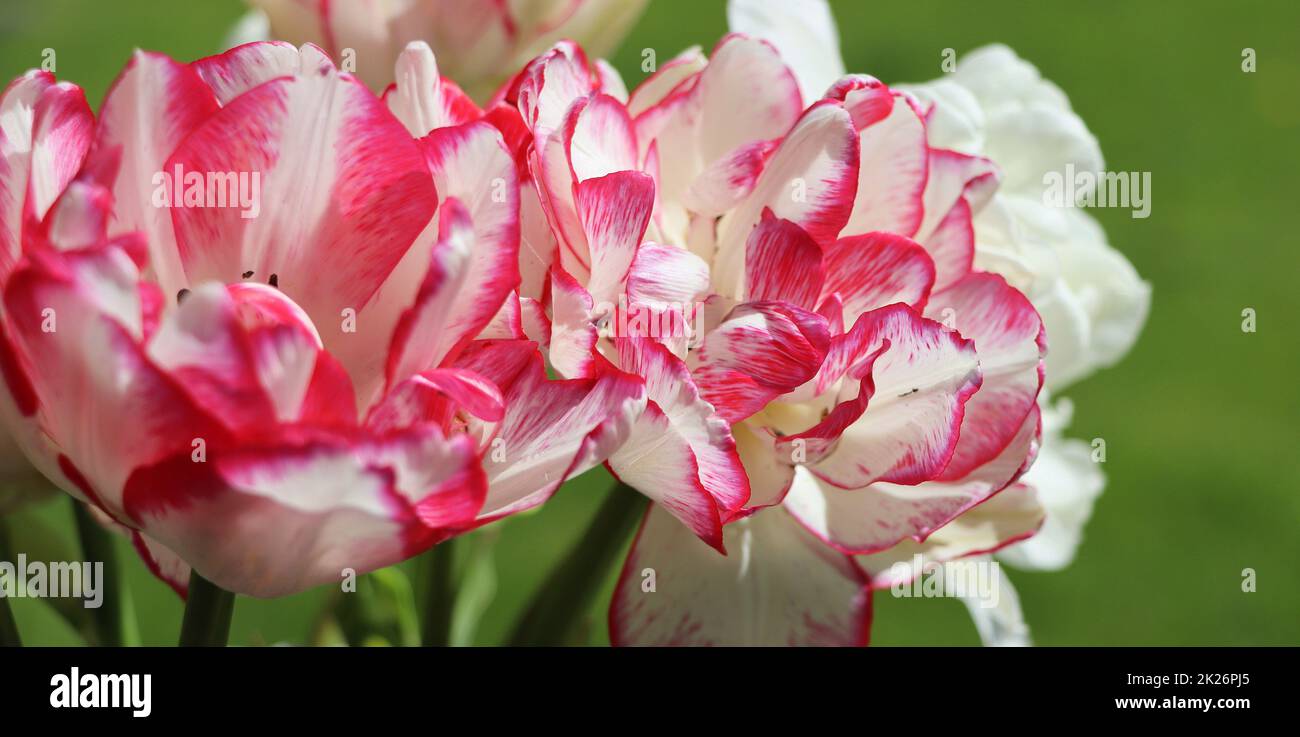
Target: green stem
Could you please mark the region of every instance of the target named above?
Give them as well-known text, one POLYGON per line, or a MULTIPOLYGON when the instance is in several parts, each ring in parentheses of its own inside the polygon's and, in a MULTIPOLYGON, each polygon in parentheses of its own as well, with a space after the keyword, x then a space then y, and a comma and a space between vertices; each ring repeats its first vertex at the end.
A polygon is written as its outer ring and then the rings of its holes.
POLYGON ((455 576, 456 538, 451 538, 437 545, 425 553, 419 561, 418 572, 424 587, 421 638, 422 645, 428 647, 444 647, 450 644, 453 614, 457 591, 455 576))
POLYGON ((102 589, 101 607, 91 610, 91 624, 94 642, 101 646, 121 646, 129 640, 126 628, 127 619, 123 612, 128 605, 125 588, 122 584, 114 543, 111 533, 94 519, 86 505, 73 500, 76 526, 84 559, 93 563, 102 563, 102 574, 100 582, 102 589))
POLYGON ((580 540, 538 590, 516 625, 509 644, 519 646, 564 645, 589 609, 596 594, 605 582, 609 571, 645 512, 648 500, 637 491, 621 483, 616 483, 610 490, 605 500, 580 540))
POLYGON ((226 645, 234 606, 234 594, 218 587, 193 570, 190 578, 188 595, 179 642, 179 646, 198 646, 221 647, 226 645))
MULTIPOLYGON (((17 625, 12 613, 7 596, 0 596, 0 647, 21 647, 22 644, 17 625)), ((14 562, 14 558, 8 535, 7 523, 4 517, 0 515, 0 560, 14 562)), ((15 586, 17 582, 6 582, 15 586)))

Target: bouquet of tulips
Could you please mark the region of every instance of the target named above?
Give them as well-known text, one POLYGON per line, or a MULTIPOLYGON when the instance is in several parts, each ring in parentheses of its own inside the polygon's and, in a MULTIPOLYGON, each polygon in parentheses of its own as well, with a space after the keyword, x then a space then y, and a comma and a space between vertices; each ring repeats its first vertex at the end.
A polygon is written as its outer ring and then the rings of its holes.
POLYGON ((614 645, 863 645, 870 637, 872 591, 907 588, 939 568, 951 594, 963 565, 993 572, 993 594, 959 590, 987 644, 1030 642, 1013 590, 994 558, 1040 570, 1068 564, 1103 479, 1083 442, 1063 437, 1070 406, 1047 395, 1122 357, 1145 320, 1150 291, 1086 213, 1042 203, 1044 172, 1103 168, 1099 146, 1058 88, 1004 46, 972 51, 938 81, 898 86, 843 69, 834 23, 824 3, 730 2, 730 33, 707 54, 695 47, 653 67, 632 87, 603 59, 642 10, 639 2, 532 0, 320 3, 262 0, 241 32, 263 36, 193 62, 137 51, 94 114, 79 87, 38 70, 12 81, 0 99, 0 399, 10 479, 40 475, 75 499, 86 537, 126 535, 147 567, 186 600, 184 643, 224 644, 234 595, 270 598, 333 585, 424 555, 436 595, 422 612, 428 644, 443 643, 456 592, 446 554, 455 539, 544 504, 569 481, 604 465, 615 483, 577 547, 550 573, 512 631, 515 644, 566 644, 614 567, 622 568, 607 611, 614 645))

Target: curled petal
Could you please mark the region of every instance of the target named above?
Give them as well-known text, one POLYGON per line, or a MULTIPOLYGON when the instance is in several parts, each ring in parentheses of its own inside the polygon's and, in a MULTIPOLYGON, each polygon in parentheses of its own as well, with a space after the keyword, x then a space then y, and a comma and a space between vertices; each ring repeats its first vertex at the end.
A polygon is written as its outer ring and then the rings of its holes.
POLYGON ((967 404, 958 442, 950 462, 940 477, 946 480, 960 479, 1001 452, 1017 436, 1026 416, 1034 409, 1043 381, 1043 356, 1046 350, 1046 340, 1042 322, 1029 300, 998 276, 991 274, 972 274, 932 298, 926 313, 936 320, 951 316, 951 327, 973 341, 978 352, 983 381, 979 390, 967 404))
POLYGON ((626 338, 617 341, 620 368, 645 380, 647 396, 654 408, 641 418, 628 441, 609 459, 609 467, 620 479, 651 497, 685 522, 712 546, 721 546, 720 524, 735 515, 747 503, 750 493, 749 480, 742 465, 728 424, 700 395, 685 364, 661 344, 644 338, 626 338))
POLYGON ((259 447, 216 451, 203 463, 195 463, 188 452, 137 469, 126 484, 125 507, 132 521, 154 539, 176 551, 200 573, 223 588, 258 597, 280 596, 326 582, 337 582, 346 571, 366 572, 404 560, 471 524, 484 496, 484 478, 472 440, 464 436, 448 440, 430 425, 377 439, 344 440, 326 437, 259 447))
POLYGON ((567 480, 601 463, 627 439, 634 423, 646 406, 645 388, 639 380, 619 372, 606 372, 594 378, 554 381, 548 380, 537 354, 503 393, 507 410, 483 462, 490 483, 488 496, 478 520, 483 523, 542 504, 567 480))
POLYGON ((841 319, 847 324, 854 324, 861 314, 895 303, 904 303, 918 310, 924 308, 935 280, 935 266, 923 247, 905 237, 882 231, 840 238, 825 251, 825 284, 821 292, 827 297, 837 294, 842 306, 841 319))
POLYGON ((827 245, 835 239, 848 221, 858 183, 859 141, 850 116, 839 102, 822 100, 808 109, 781 142, 771 157, 750 194, 725 217, 718 226, 718 241, 714 265, 714 284, 722 294, 736 295, 743 284, 744 246, 765 209, 770 209, 775 216, 795 223, 820 244, 827 245))
POLYGON ((830 342, 825 318, 782 303, 747 303, 736 307, 718 327, 708 333, 699 352, 694 374, 705 399, 715 406, 723 417, 734 423, 760 410, 772 399, 794 389, 814 377, 826 356, 830 342))
POLYGON ((924 197, 928 172, 928 149, 923 118, 908 97, 902 97, 895 102, 887 117, 861 130, 858 182, 852 213, 844 228, 844 234, 853 235, 876 231, 886 231, 909 237, 916 234, 924 216, 924 197))
MULTIPOLYGON (((966 403, 980 385, 980 373, 974 344, 939 324, 919 317, 905 306, 897 305, 862 315, 854 331, 862 331, 862 344, 873 350, 887 340, 890 346, 871 364, 870 377, 875 391, 864 411, 841 432, 836 448, 811 466, 817 476, 835 486, 853 490, 879 480, 912 485, 933 477, 947 465, 956 445, 966 403)), ((850 385, 844 389, 843 402, 858 402, 860 388, 850 385)))
MULTIPOLYGON (((1040 428, 1036 412, 1027 418, 1016 439, 997 457, 959 481, 929 481, 912 487, 889 483, 876 483, 862 489, 840 489, 824 482, 803 468, 796 469, 795 480, 785 501, 785 508, 812 533, 829 544, 845 552, 867 554, 889 549, 908 539, 923 542, 952 521, 1012 484, 1031 463, 1037 449, 1040 428)), ((1012 537, 1023 538, 1025 534, 1017 533, 1012 537)))
POLYGON ((809 311, 816 308, 824 281, 822 248, 799 226, 787 220, 776 218, 768 208, 747 241, 745 272, 746 280, 745 299, 752 301, 782 301, 809 311))

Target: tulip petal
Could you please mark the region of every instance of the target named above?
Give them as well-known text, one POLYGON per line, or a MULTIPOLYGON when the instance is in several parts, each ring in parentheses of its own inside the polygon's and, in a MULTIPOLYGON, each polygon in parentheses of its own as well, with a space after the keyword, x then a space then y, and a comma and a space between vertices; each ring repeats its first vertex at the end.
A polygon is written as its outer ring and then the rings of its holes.
POLYGON ((846 552, 867 554, 889 549, 909 538, 922 541, 967 511, 1006 488, 1024 472, 1036 452, 1039 434, 1037 411, 1027 418, 1016 439, 997 457, 958 482, 930 481, 912 487, 890 483, 876 483, 861 489, 841 489, 825 482, 804 468, 797 469, 794 482, 785 500, 785 508, 811 532, 826 543, 846 552))
POLYGON ((781 303, 747 303, 736 307, 716 329, 708 333, 697 355, 694 374, 704 398, 716 407, 723 417, 734 423, 760 410, 772 399, 794 389, 815 376, 826 355, 830 341, 824 317, 781 303))
POLYGON ((747 243, 745 271, 746 285, 744 299, 751 301, 780 301, 808 310, 815 310, 824 279, 821 247, 799 226, 787 220, 777 218, 766 208, 759 223, 752 232, 747 243))
POLYGON ((610 637, 615 646, 642 645, 865 645, 868 639, 871 616, 870 592, 865 574, 849 557, 824 546, 779 509, 766 510, 724 528, 729 555, 722 556, 698 540, 657 505, 649 510, 621 572, 609 613, 610 637))
POLYGON ((848 113, 838 102, 823 100, 807 110, 771 156, 752 192, 718 224, 718 243, 713 264, 715 285, 720 294, 737 295, 743 286, 744 245, 766 209, 770 209, 774 215, 797 224, 819 244, 827 245, 835 239, 848 220, 858 180, 858 137, 848 113))
POLYGON ((601 463, 628 438, 635 420, 645 408, 645 388, 639 380, 622 373, 608 372, 594 378, 554 381, 547 379, 539 356, 535 356, 503 394, 507 410, 484 462, 490 489, 478 521, 484 523, 542 504, 567 480, 601 463))
MULTIPOLYGON (((750 495, 749 480, 740 459, 729 426, 700 395, 686 365, 661 344, 644 338, 626 338, 617 341, 620 368, 645 380, 647 399, 657 407, 652 416, 641 418, 628 441, 609 460, 610 469, 622 480, 640 490, 675 514, 681 514, 680 497, 696 498, 701 492, 721 514, 721 521, 726 521, 744 506, 750 495)), ((718 513, 714 512, 703 518, 696 516, 683 520, 715 547, 721 543, 718 513)))
POLYGON ((613 304, 623 293, 628 274, 649 223, 654 201, 654 183, 650 177, 640 172, 622 171, 579 182, 576 186, 577 208, 589 249, 591 274, 586 287, 596 303, 613 304))
POLYGON ((422 426, 382 438, 345 441, 328 437, 258 448, 219 449, 204 463, 193 463, 187 452, 135 470, 128 482, 124 502, 129 516, 153 538, 181 554, 199 573, 223 588, 256 597, 278 596, 396 563, 420 552, 471 522, 483 500, 484 482, 473 442, 464 435, 447 441, 435 427, 422 426))
MULTIPOLYGON (((401 125, 367 89, 323 60, 316 68, 265 83, 233 100, 193 132, 168 160, 167 169, 195 173, 228 172, 246 174, 259 190, 249 209, 234 207, 185 207, 172 209, 185 274, 192 280, 236 281, 247 270, 264 279, 277 274, 278 285, 320 325, 336 325, 344 308, 360 312, 432 218, 437 194, 421 151, 401 125)), ((344 329, 321 332, 327 347, 343 342, 344 329)))
POLYGON ((397 58, 395 73, 396 83, 385 92, 384 100, 389 109, 414 137, 422 137, 437 129, 470 122, 478 118, 482 112, 455 83, 441 76, 433 52, 424 41, 412 41, 397 58))
MULTIPOLYGON (((174 170, 166 164, 183 140, 220 110, 215 94, 194 69, 156 53, 137 51, 110 89, 100 110, 95 142, 85 164, 88 170, 117 173, 114 181, 102 183, 111 188, 114 200, 114 233, 142 232, 149 246, 149 264, 156 280, 168 295, 188 285, 182 257, 178 253, 178 236, 173 227, 172 210, 157 203, 172 202, 174 185, 167 187, 174 170)), ((207 171, 248 171, 234 166, 214 169, 198 167, 186 169, 205 177, 207 171)), ((223 281, 235 281, 243 271, 223 275, 223 281)))
MULTIPOLYGON (((190 65, 208 86, 222 107, 240 95, 275 78, 294 75, 301 70, 303 58, 298 48, 284 41, 258 41, 237 46, 223 53, 197 60, 190 65)), ((305 48, 308 60, 319 54, 305 48)))
POLYGON ((919 542, 914 539, 904 539, 894 546, 880 552, 858 556, 857 560, 871 576, 873 588, 884 588, 909 581, 921 572, 910 566, 920 554, 922 566, 956 560, 969 556, 987 554, 1032 536, 1044 522, 1044 510, 1031 487, 1021 484, 1013 484, 964 512, 919 542))
POLYGON ((886 231, 908 237, 915 236, 924 216, 924 196, 928 172, 928 150, 924 122, 921 114, 906 97, 897 100, 886 118, 863 129, 861 135, 857 190, 852 213, 843 229, 846 235, 856 235, 874 231, 886 231))
MULTIPOLYGON (((861 343, 874 349, 887 339, 890 347, 874 360, 870 375, 875 391, 863 413, 842 431, 836 449, 810 466, 819 478, 841 488, 857 489, 879 480, 911 485, 932 478, 946 466, 956 445, 966 403, 980 386, 980 372, 974 345, 938 323, 920 318, 906 306, 896 305, 864 314, 854 328, 868 337, 861 343)), ((843 402, 858 402, 858 386, 845 387, 843 402)))
POLYGON ((924 308, 935 280, 935 267, 925 249, 908 238, 885 232, 875 232, 838 239, 825 252, 825 284, 822 289, 823 296, 838 295, 842 305, 842 319, 845 324, 854 324, 861 314, 895 303, 903 303, 919 310, 924 308))
POLYGON ((1043 381, 1043 356, 1046 350, 1046 339, 1041 320, 1028 299, 998 276, 991 274, 971 274, 951 287, 935 294, 927 310, 929 316, 938 319, 951 314, 953 326, 965 337, 973 340, 978 353, 983 380, 979 390, 966 405, 959 439, 951 460, 940 478, 947 480, 960 479, 1001 452, 1018 434, 1025 418, 1035 406, 1043 381))

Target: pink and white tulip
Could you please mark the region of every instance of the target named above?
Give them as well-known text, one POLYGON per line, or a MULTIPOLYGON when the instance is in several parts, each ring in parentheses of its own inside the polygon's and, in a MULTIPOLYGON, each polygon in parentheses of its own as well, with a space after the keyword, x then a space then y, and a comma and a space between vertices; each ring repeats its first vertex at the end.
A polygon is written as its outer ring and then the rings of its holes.
MULTIPOLYGON (((926 112, 929 145, 998 161, 1003 183, 972 220, 976 268, 1000 274, 1034 303, 1053 345, 1046 361, 1046 388, 1057 391, 1117 361, 1133 347, 1150 307, 1150 288, 1120 253, 1109 246, 1097 221, 1080 209, 1054 207, 1043 200, 1044 176, 1049 172, 1102 170, 1103 164, 1099 143, 1070 105, 1065 93, 1007 47, 995 45, 962 54, 953 72, 925 84, 899 86, 916 97, 926 112)), ((1071 562, 1093 503, 1106 481, 1085 443, 1063 437, 1071 409, 1065 399, 1050 407, 1046 391, 1039 398, 1045 428, 1038 460, 1021 481, 1036 491, 1047 517, 1040 531, 1027 540, 1002 550, 999 557, 1015 566, 1057 570, 1071 562)), ((732 28, 768 39, 784 53, 802 86, 826 88, 843 65, 838 56, 838 33, 825 0, 799 0, 798 4, 770 4, 744 0, 729 0, 728 15, 732 28)), ((994 620, 1018 617, 1018 610, 990 613, 972 608, 980 631, 990 645, 1028 642, 1023 623, 994 620)))
MULTIPOLYGON (((81 91, 72 85, 58 83, 49 72, 33 71, 14 81, 0 95, 0 272, 9 272, 20 254, 23 234, 37 225, 74 172, 88 143, 94 121, 81 91)), ((12 511, 31 499, 44 496, 49 485, 22 452, 17 441, 7 429, 0 429, 0 515, 12 511)), ((0 411, 9 411, 0 404, 0 411)))
POLYGON ((277 596, 395 563, 452 536, 546 500, 564 480, 600 462, 627 437, 646 402, 642 383, 625 374, 549 381, 536 345, 510 324, 517 307, 518 179, 513 158, 496 128, 476 115, 439 119, 415 137, 386 103, 316 47, 267 42, 243 46, 189 65, 140 51, 121 73, 94 119, 79 89, 34 72, 5 93, 35 100, 29 158, 6 157, 0 183, 0 281, 3 285, 0 361, 5 382, 0 415, 28 458, 54 483, 128 530, 151 568, 182 592, 189 566, 223 588, 255 596, 277 596), (261 182, 257 212, 210 205, 159 206, 159 172, 243 173, 261 182))
POLYGON ((649 402, 627 441, 607 462, 612 473, 655 500, 627 562, 610 614, 615 643, 859 643, 866 638, 871 580, 861 558, 911 539, 923 540, 1008 487, 1027 466, 1036 446, 1044 341, 1041 322, 1027 299, 997 276, 974 271, 971 219, 996 187, 996 168, 988 160, 929 147, 917 102, 867 77, 846 77, 806 107, 798 83, 772 46, 742 35, 724 38, 709 59, 691 51, 667 64, 626 98, 607 92, 579 50, 561 46, 528 67, 498 99, 513 104, 532 133, 520 145, 555 243, 536 260, 550 271, 539 297, 551 366, 564 376, 593 377, 620 370, 643 378, 649 402), (622 313, 659 316, 687 305, 667 334, 622 313), (654 569, 659 593, 643 593, 639 574, 654 569))

